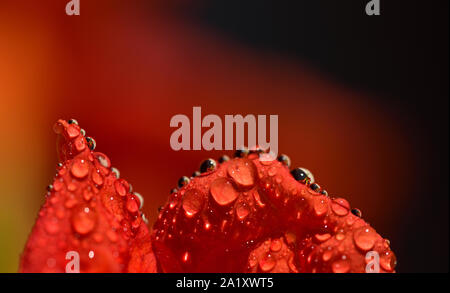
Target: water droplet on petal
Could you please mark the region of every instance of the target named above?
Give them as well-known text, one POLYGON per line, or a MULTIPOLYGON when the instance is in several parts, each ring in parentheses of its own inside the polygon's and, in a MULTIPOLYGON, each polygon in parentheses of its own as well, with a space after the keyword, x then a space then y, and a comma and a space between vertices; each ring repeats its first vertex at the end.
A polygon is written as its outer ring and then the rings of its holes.
POLYGON ((397 262, 396 257, 393 252, 389 250, 382 254, 381 253, 380 259, 380 263, 383 269, 389 272, 393 271, 395 269, 397 262))
POLYGON ((90 232, 94 229, 96 222, 96 216, 95 212, 89 210, 84 207, 81 207, 73 214, 72 219, 72 226, 76 232, 82 235, 88 234, 90 232))
POLYGON ((273 256, 269 253, 268 253, 259 261, 259 265, 261 269, 263 272, 267 272, 271 270, 275 267, 276 263, 276 261, 273 256))
POLYGON ((270 249, 274 252, 275 252, 279 251, 282 247, 282 243, 280 239, 273 239, 271 243, 270 249))
POLYGON ((236 215, 238 218, 238 219, 242 221, 243 220, 246 218, 250 211, 249 210, 246 203, 244 202, 238 202, 236 206, 236 215))
POLYGON ((348 201, 342 198, 337 198, 339 199, 334 199, 331 204, 331 207, 334 213, 339 216, 343 216, 347 215, 350 209, 350 205, 349 205, 348 201))
POLYGON ((83 136, 81 136, 77 137, 74 141, 74 144, 75 148, 78 152, 82 152, 86 147, 85 140, 83 136))
POLYGON ((368 251, 369 250, 373 247, 375 243, 377 238, 377 234, 376 233, 372 228, 368 227, 361 227, 354 232, 353 236, 355 244, 357 247, 364 251, 368 251))
POLYGON ((129 196, 127 200, 126 205, 127 210, 131 213, 134 213, 138 212, 139 208, 139 206, 134 197, 133 196, 129 196))
POLYGON ((90 259, 94 258, 94 251, 90 250, 92 251, 89 251, 88 255, 90 259))
POLYGON ((328 233, 324 233, 326 234, 315 234, 315 236, 316 240, 320 242, 324 242, 331 238, 331 235, 328 233))
POLYGON ((118 194, 121 196, 125 196, 127 193, 127 188, 124 186, 123 181, 119 180, 117 180, 114 182, 114 186, 117 193, 118 194))
POLYGON ((92 179, 93 181, 96 185, 101 186, 103 183, 104 182, 103 175, 100 174, 98 170, 92 173, 92 179))
POLYGON ((350 265, 347 259, 341 259, 332 263, 332 269, 333 273, 347 273, 350 269, 350 265))
POLYGON ((256 174, 257 170, 254 164, 251 160, 247 159, 236 159, 238 160, 231 161, 228 167, 227 171, 229 176, 235 181, 238 186, 246 188, 252 187, 255 183, 256 174))
POLYGON ((192 217, 202 209, 204 202, 204 197, 202 193, 199 190, 195 189, 191 189, 187 191, 186 192, 182 199, 182 206, 185 212, 188 217, 192 217))
POLYGON ((317 216, 321 216, 325 215, 328 209, 328 208, 327 204, 325 200, 320 198, 316 198, 316 199, 314 202, 314 209, 315 213, 317 216))
POLYGON ((231 181, 225 178, 221 177, 215 180, 211 185, 210 192, 216 202, 220 205, 227 205, 234 201, 238 196, 239 194, 237 190, 234 187, 231 181))
POLYGON ((82 159, 75 159, 72 165, 71 170, 72 175, 77 178, 81 179, 85 177, 89 172, 89 165, 82 159))

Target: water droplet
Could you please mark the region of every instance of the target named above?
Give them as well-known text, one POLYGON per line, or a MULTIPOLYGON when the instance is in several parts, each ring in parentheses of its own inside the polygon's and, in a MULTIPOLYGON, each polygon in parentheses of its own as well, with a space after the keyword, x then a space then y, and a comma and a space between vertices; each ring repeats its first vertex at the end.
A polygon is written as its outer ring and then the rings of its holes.
POLYGON ((227 170, 228 174, 236 183, 239 186, 246 188, 252 187, 255 183, 255 179, 257 170, 254 164, 251 160, 247 159, 236 159, 238 160, 231 161, 229 165, 227 170))
POLYGON ((84 178, 89 172, 89 165, 82 159, 75 159, 72 165, 71 170, 72 175, 80 179, 84 178))
POLYGON ((283 154, 279 156, 278 156, 277 160, 281 162, 281 163, 289 168, 291 164, 291 160, 290 159, 287 155, 283 154))
POLYGON ((262 208, 263 207, 266 205, 262 202, 260 195, 256 189, 254 190, 253 190, 252 194, 257 205, 262 208))
POLYGON ((99 172, 99 170, 96 171, 92 173, 92 178, 93 182, 99 186, 101 186, 103 183, 104 182, 103 175, 102 176, 99 172))
POLYGON ((133 193, 133 194, 139 201, 139 209, 143 209, 142 208, 144 204, 144 199, 142 195, 136 192, 133 193))
POLYGON ((78 121, 75 119, 69 119, 68 122, 68 124, 72 124, 79 125, 78 121))
POLYGON ((180 188, 188 184, 189 184, 190 180, 187 176, 182 176, 178 181, 178 185, 180 188))
POLYGON ((329 233, 325 233, 323 234, 315 234, 315 236, 316 240, 320 242, 324 242, 331 238, 331 235, 329 233))
POLYGON ((304 184, 308 183, 310 181, 309 177, 308 177, 306 172, 301 168, 297 168, 293 170, 292 169, 291 174, 295 180, 300 182, 304 184))
POLYGON ((83 136, 81 136, 77 137, 74 141, 74 144, 75 148, 78 152, 82 152, 86 147, 85 140, 83 136))
POLYGON ((356 217, 362 218, 362 213, 359 209, 355 208, 354 207, 351 211, 353 215, 358 216, 356 217))
POLYGON ((338 232, 335 237, 336 237, 337 240, 341 241, 345 238, 345 234, 340 232, 338 232))
POLYGON ((328 209, 328 207, 326 202, 324 199, 316 198, 316 199, 314 202, 314 209, 315 213, 317 216, 321 216, 325 215, 328 209))
POLYGON ((79 128, 77 125, 69 125, 67 128, 66 132, 70 139, 72 139, 78 136, 79 136, 80 133, 79 128))
POLYGON ((88 234, 90 232, 94 229, 96 222, 96 216, 95 212, 88 210, 90 209, 85 207, 81 207, 73 214, 72 219, 72 226, 76 232, 82 235, 88 234))
POLYGON ((234 154, 235 157, 238 158, 242 158, 248 156, 249 152, 249 150, 245 147, 241 147, 241 148, 237 150, 234 154))
POLYGON ((86 137, 86 139, 88 146, 90 150, 95 150, 96 146, 96 141, 91 137, 86 137))
POLYGON ((269 253, 268 253, 259 261, 259 265, 261 269, 263 272, 267 272, 271 270, 275 267, 276 263, 276 261, 273 256, 269 253))
POLYGON ((249 210, 246 203, 244 202, 238 202, 236 206, 236 215, 238 218, 238 219, 242 221, 243 220, 247 217, 250 211, 249 210))
POLYGON ((202 193, 199 190, 195 189, 194 189, 187 190, 182 199, 182 206, 185 211, 185 212, 188 217, 192 217, 202 209, 204 202, 204 197, 202 193))
POLYGON ((339 199, 334 199, 331 203, 331 207, 334 213, 339 216, 343 216, 347 215, 350 209, 350 205, 349 205, 348 201, 342 198, 337 198, 339 199))
POLYGON ((211 185, 210 192, 216 202, 220 205, 227 205, 234 201, 238 196, 239 194, 237 190, 234 187, 231 181, 225 178, 221 177, 215 180, 211 185))
POLYGON ((92 251, 89 251, 88 255, 90 259, 94 258, 94 251, 90 250, 92 251))
POLYGON ((389 272, 393 271, 395 269, 397 262, 396 256, 395 256, 393 252, 389 250, 382 254, 381 255, 380 260, 380 264, 384 270, 388 271, 389 272))
POLYGON ((271 244, 270 249, 274 252, 275 252, 279 251, 282 247, 282 241, 279 239, 273 239, 271 242, 271 244))
POLYGON ((329 261, 331 258, 333 254, 333 251, 331 250, 327 250, 323 253, 322 258, 322 260, 325 262, 329 261))
POLYGON ((111 171, 115 176, 117 179, 120 178, 120 173, 118 169, 114 167, 113 168, 112 166, 111 171))
POLYGON ((335 273, 347 273, 350 269, 350 265, 347 259, 341 259, 332 263, 332 271, 335 273))
POLYGON ((62 190, 60 189, 64 186, 64 182, 61 180, 56 180, 53 184, 53 189, 56 191, 62 190))
POLYGON ((114 183, 114 188, 115 186, 116 193, 123 197, 124 196, 126 196, 127 192, 127 188, 124 183, 126 183, 122 180, 116 180, 114 183))
POLYGON ((200 168, 200 173, 204 173, 213 171, 217 168, 217 164, 216 161, 210 158, 201 163, 200 168))
POLYGON ((139 208, 138 204, 133 196, 129 196, 127 200, 126 205, 127 210, 131 213, 135 213, 138 212, 139 208))
POLYGON ((222 163, 230 160, 230 158, 226 155, 221 156, 218 160, 220 162, 218 163, 222 163))
POLYGON ((374 245, 376 241, 377 235, 375 231, 372 228, 368 227, 361 227, 354 232, 353 236, 355 244, 358 248, 364 251, 367 251, 371 249, 374 245))

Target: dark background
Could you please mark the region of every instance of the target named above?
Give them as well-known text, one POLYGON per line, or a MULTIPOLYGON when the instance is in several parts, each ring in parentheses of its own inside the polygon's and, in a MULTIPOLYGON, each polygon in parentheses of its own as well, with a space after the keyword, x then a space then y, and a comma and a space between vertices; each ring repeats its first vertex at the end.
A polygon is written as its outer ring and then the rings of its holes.
MULTIPOLYGON (((401 263, 400 272, 448 271, 448 177, 449 173, 448 140, 448 80, 449 76, 448 43, 448 1, 431 1, 381 0, 381 15, 368 17, 365 13, 365 6, 368 1, 357 0, 335 1, 316 0, 312 1, 258 1, 216 0, 205 2, 201 9, 191 11, 195 21, 248 46, 264 51, 272 51, 298 58, 316 68, 333 79, 359 89, 373 93, 374 98, 383 100, 387 111, 394 113, 400 123, 410 124, 409 132, 403 134, 410 137, 419 151, 417 155, 415 177, 410 179, 415 191, 397 213, 403 235, 396 236, 404 242, 396 251, 401 263)), ((386 184, 386 188, 395 183, 395 178, 383 178, 383 174, 372 174, 380 177, 380 183, 386 184)))

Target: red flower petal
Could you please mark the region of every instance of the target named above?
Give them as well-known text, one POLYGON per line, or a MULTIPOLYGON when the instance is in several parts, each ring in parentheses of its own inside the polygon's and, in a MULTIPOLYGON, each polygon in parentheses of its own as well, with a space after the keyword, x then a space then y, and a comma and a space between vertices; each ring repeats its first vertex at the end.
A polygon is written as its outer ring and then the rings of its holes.
POLYGON ((53 184, 49 186, 49 192, 21 257, 20 272, 65 272, 67 265, 70 271, 76 268, 71 266, 75 256, 79 256, 79 272, 156 272, 156 264, 150 241, 150 234, 139 209, 139 196, 134 196, 125 180, 116 178, 117 174, 111 166, 109 158, 104 154, 93 151, 95 143, 92 139, 84 137, 82 131, 75 121, 67 122, 59 119, 54 128, 58 134, 58 155, 60 162, 53 184))
POLYGON ((179 190, 171 194, 168 201, 161 211, 152 234, 153 246, 158 263, 164 272, 330 272, 341 273, 350 272, 357 273, 366 271, 366 266, 372 259, 366 260, 366 252, 373 251, 379 255, 380 272, 393 272, 396 261, 387 241, 377 234, 375 230, 350 210, 350 206, 346 200, 331 198, 308 178, 296 181, 286 166, 278 161, 266 162, 260 161, 258 154, 254 152, 247 157, 226 161, 197 177, 182 181, 185 185, 179 190))

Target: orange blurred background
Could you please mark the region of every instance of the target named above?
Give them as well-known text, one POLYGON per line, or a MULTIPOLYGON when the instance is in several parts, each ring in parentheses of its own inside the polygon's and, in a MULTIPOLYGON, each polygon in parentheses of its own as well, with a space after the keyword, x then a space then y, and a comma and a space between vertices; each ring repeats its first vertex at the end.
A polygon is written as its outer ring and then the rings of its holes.
MULTIPOLYGON (((221 152, 193 151, 174 152, 170 147, 169 138, 174 129, 169 128, 170 118, 176 114, 192 115, 192 106, 202 106, 202 114, 279 115, 279 149, 290 156, 293 166, 306 167, 313 172, 319 184, 333 196, 345 196, 354 207, 361 209, 364 217, 382 235, 391 240, 394 252, 398 255, 400 272, 421 268, 433 271, 423 250, 418 257, 407 253, 415 238, 430 237, 430 247, 448 247, 448 227, 441 239, 444 243, 434 246, 431 235, 419 235, 425 229, 404 233, 409 218, 423 216, 416 207, 409 209, 411 196, 433 183, 422 172, 420 159, 436 150, 427 137, 423 137, 421 145, 415 145, 414 128, 420 128, 420 121, 392 108, 375 93, 341 82, 306 60, 270 50, 262 50, 247 45, 195 20, 190 11, 206 5, 203 1, 176 1, 169 5, 163 5, 158 1, 81 1, 81 16, 71 17, 65 15, 64 10, 67 1, 3 1, 0 6, 0 132, 2 136, 0 178, 0 272, 17 272, 19 257, 44 198, 45 188, 54 177, 56 161, 55 136, 51 127, 58 118, 78 120, 82 128, 97 141, 97 149, 110 157, 113 164, 145 199, 144 211, 152 224, 156 216, 158 207, 163 204, 180 176, 192 174, 204 158, 221 156, 221 152), (401 264, 415 257, 424 266, 406 267, 401 264)), ((448 218, 448 207, 445 213, 426 220, 441 222, 448 218)), ((448 262, 448 256, 436 267, 440 271, 448 262)), ((448 159, 443 166, 448 171, 448 159)), ((448 136, 443 139, 448 146, 448 136)))

